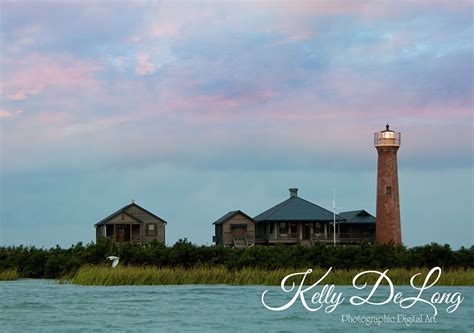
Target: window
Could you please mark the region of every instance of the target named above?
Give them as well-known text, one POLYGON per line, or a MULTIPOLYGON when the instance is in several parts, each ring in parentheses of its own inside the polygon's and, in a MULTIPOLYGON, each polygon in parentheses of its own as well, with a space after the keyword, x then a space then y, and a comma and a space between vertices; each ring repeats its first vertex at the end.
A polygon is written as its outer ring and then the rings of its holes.
POLYGON ((290 223, 290 233, 296 233, 298 232, 297 227, 297 223, 290 223))
POLYGON ((288 232, 288 224, 286 223, 279 223, 279 228, 280 234, 287 234, 288 232))
POLYGON ((392 195, 392 188, 391 186, 387 186, 386 189, 386 195, 387 197, 391 197, 392 195))
POLYGON ((155 224, 148 224, 147 231, 147 235, 150 236, 156 236, 156 228, 155 224))
POLYGON ((322 228, 321 224, 322 223, 316 222, 314 226, 314 232, 317 233, 321 233, 322 229, 321 231, 322 228))
POLYGON ((109 237, 113 237, 114 235, 114 226, 112 225, 106 225, 106 236, 109 237))

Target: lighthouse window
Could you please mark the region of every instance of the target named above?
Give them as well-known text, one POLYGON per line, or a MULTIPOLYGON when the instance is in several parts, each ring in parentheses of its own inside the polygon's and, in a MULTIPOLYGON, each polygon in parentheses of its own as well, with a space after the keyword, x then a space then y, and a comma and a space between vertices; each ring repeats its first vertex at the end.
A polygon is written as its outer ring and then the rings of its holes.
POLYGON ((387 186, 386 189, 386 195, 387 197, 391 197, 392 193, 392 188, 391 186, 387 186))

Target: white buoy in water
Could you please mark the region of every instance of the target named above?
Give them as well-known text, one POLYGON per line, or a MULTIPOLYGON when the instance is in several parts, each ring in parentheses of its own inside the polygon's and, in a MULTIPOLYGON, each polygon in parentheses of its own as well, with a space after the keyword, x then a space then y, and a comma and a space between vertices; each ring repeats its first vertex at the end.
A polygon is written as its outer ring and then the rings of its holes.
POLYGON ((120 258, 116 256, 109 256, 106 258, 112 261, 112 268, 114 268, 118 265, 120 258))

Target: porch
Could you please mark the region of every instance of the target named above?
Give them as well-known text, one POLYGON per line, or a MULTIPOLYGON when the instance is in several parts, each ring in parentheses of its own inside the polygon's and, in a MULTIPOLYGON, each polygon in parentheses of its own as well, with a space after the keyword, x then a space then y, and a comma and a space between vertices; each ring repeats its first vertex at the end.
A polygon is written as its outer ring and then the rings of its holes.
POLYGON ((317 237, 322 239, 328 237, 329 233, 327 224, 318 222, 262 222, 257 224, 256 241, 257 243, 278 244, 312 243, 313 238, 317 237))
MULTIPOLYGON (((334 231, 332 223, 314 222, 282 222, 274 223, 268 222, 257 225, 256 244, 300 244, 313 245, 318 242, 330 244, 334 243, 334 231)), ((362 243, 375 241, 375 230, 368 230, 364 229, 359 231, 357 228, 351 228, 348 230, 336 222, 336 234, 335 241, 339 244, 362 243)))
POLYGON ((101 238, 105 238, 110 239, 115 242, 121 242, 142 243, 141 228, 141 224, 135 223, 137 224, 109 224, 98 226, 98 233, 101 238))

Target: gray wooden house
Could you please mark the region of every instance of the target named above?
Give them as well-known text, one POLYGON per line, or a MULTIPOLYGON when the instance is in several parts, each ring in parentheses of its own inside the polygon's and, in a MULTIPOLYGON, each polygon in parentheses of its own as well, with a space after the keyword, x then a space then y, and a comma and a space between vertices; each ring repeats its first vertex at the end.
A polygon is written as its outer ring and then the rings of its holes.
POLYGON ((365 210, 358 210, 354 211, 341 212, 339 215, 345 219, 340 224, 340 237, 344 242, 349 243, 355 243, 363 241, 370 242, 375 242, 376 218, 365 210))
MULTIPOLYGON (((238 244, 239 246, 283 244, 296 244, 311 245, 317 242, 330 244, 334 242, 334 213, 298 196, 298 189, 292 187, 289 198, 252 218, 240 211, 230 212, 215 222, 215 232, 214 241, 217 245, 234 246, 238 244), (245 234, 245 240, 253 239, 246 243, 235 241, 244 238, 241 234, 245 234)), ((375 241, 375 217, 363 210, 345 212, 335 215, 336 225, 336 243, 341 244, 355 244, 375 241)))
MULTIPOLYGON (((256 243, 261 244, 275 244, 279 243, 288 244, 302 244, 309 245, 315 242, 331 242, 333 239, 333 228, 331 227, 334 217, 332 212, 311 202, 299 197, 297 188, 290 188, 290 197, 286 200, 265 211, 254 218, 257 224, 256 233, 256 243)), ((343 217, 336 215, 336 222, 340 222, 345 221, 343 217)), ((338 233, 336 228, 336 237, 338 233)))
POLYGON ((251 217, 239 210, 235 210, 228 213, 213 223, 215 227, 215 235, 212 240, 218 245, 240 247, 247 247, 255 245, 255 222, 251 217))
POLYGON ((96 241, 102 238, 108 238, 116 242, 128 242, 140 244, 145 244, 156 240, 161 243, 165 243, 165 227, 167 222, 161 218, 133 202, 122 208, 98 222, 94 226, 96 230, 96 241))

